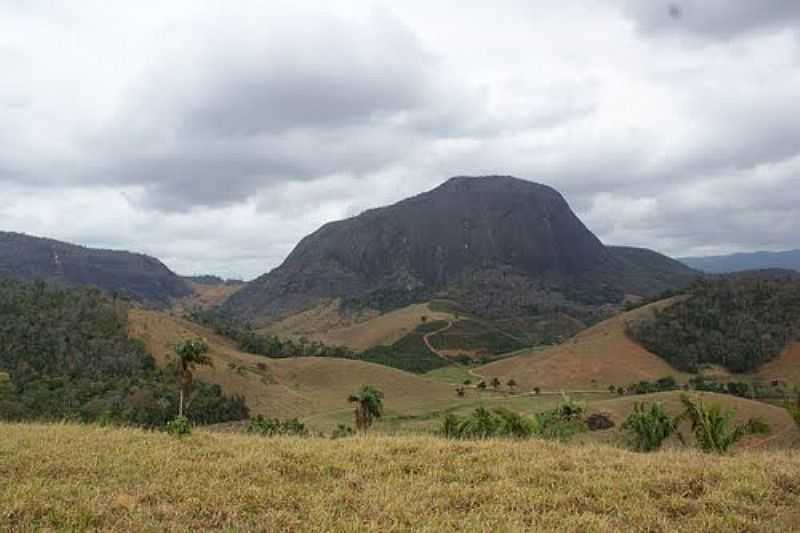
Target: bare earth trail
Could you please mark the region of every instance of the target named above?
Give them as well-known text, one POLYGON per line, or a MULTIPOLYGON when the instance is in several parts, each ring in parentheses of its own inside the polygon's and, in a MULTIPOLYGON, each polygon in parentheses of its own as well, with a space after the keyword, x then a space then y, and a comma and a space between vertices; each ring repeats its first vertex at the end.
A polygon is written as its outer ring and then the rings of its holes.
POLYGON ((455 363, 449 359, 449 358, 433 347, 430 341, 430 337, 438 334, 448 330, 453 326, 453 321, 448 319, 447 325, 439 329, 432 332, 428 333, 423 336, 423 340, 426 346, 430 351, 436 355, 449 363, 455 363))

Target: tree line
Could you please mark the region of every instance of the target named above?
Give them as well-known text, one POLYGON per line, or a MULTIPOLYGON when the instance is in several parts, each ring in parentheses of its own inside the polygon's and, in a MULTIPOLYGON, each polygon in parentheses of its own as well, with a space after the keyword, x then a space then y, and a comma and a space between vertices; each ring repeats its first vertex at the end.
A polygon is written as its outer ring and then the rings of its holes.
MULTIPOLYGON (((0 379, 0 420, 72 420, 84 422, 128 423, 148 427, 162 426, 177 414, 180 394, 180 375, 175 362, 163 369, 158 368, 142 342, 127 338, 128 303, 104 296, 98 289, 54 287, 41 282, 25 283, 12 280, 0 280, 0 379)), ((218 385, 196 382, 186 407, 186 415, 194 423, 214 423, 245 418, 249 414, 243 398, 225 396, 218 385)))
POLYGON ((749 372, 779 355, 800 333, 800 281, 792 278, 710 278, 697 281, 688 290, 689 296, 660 311, 656 310, 653 318, 629 323, 628 334, 646 348, 662 357, 678 369, 695 373, 704 365, 720 365, 734 372, 749 372))

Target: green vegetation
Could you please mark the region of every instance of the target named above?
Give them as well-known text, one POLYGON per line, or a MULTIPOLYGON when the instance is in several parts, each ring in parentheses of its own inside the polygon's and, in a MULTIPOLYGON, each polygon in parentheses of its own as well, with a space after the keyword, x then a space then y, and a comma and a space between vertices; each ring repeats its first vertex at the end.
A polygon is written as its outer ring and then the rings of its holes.
MULTIPOLYGON (((377 346, 369 349, 355 357, 360 360, 388 366, 415 373, 425 373, 433 370, 450 366, 449 362, 438 356, 429 349, 425 343, 423 338, 430 325, 436 322, 422 324, 413 332, 406 335, 390 346, 377 346)), ((432 339, 438 337, 433 335, 432 339)))
POLYGON ((752 371, 777 356, 800 332, 800 281, 789 278, 760 279, 736 278, 706 279, 694 283, 689 290, 690 296, 655 314, 654 319, 636 322, 629 325, 629 334, 646 348, 662 357, 680 370, 695 372, 704 364, 720 365, 734 372, 752 371))
POLYGON ((628 386, 627 389, 628 394, 640 395, 641 394, 648 394, 673 390, 677 390, 680 388, 675 378, 671 376, 658 379, 654 382, 643 380, 637 383, 628 386))
POLYGON ((677 429, 677 421, 669 416, 660 402, 655 402, 648 405, 644 403, 637 402, 634 406, 633 412, 628 416, 621 428, 626 432, 628 442, 636 451, 649 452, 659 449, 664 441, 672 435, 677 429))
POLYGON ((582 417, 585 409, 582 403, 575 401, 564 395, 560 403, 553 409, 539 413, 532 417, 524 416, 504 407, 499 407, 489 410, 482 406, 475 409, 471 414, 461 417, 453 413, 448 413, 442 420, 438 433, 448 438, 463 439, 511 438, 527 438, 536 437, 565 440, 587 429, 582 417))
MULTIPOLYGON (((436 350, 465 351, 479 351, 494 355, 502 354, 525 348, 526 344, 514 336, 501 330, 487 322, 470 319, 464 319, 453 322, 452 326, 447 330, 430 338, 431 343, 436 350)), ((441 327, 430 328, 429 332, 442 328, 441 327)))
POLYGON ((256 434, 264 436, 276 436, 280 435, 297 436, 308 436, 309 433, 304 424, 297 419, 281 420, 274 418, 268 418, 258 415, 248 421, 246 428, 246 433, 256 434))
POLYGON ((264 335, 256 333, 251 324, 224 317, 213 310, 196 309, 186 315, 186 318, 211 329, 217 334, 233 340, 241 351, 274 358, 307 356, 326 357, 355 358, 356 353, 344 346, 328 346, 323 343, 302 338, 296 341, 291 339, 281 339, 273 335, 264 335))
POLYGON ((726 453, 730 447, 746 435, 758 433, 766 433, 770 430, 766 423, 757 419, 751 419, 745 424, 735 426, 731 425, 735 412, 731 410, 724 410, 720 404, 713 404, 709 406, 699 399, 693 399, 686 395, 682 395, 681 400, 687 410, 677 418, 677 422, 687 418, 691 423, 691 428, 698 446, 704 451, 708 453, 712 452, 722 454, 726 453))
POLYGON ((193 381, 193 371, 197 365, 208 366, 212 365, 211 360, 207 354, 208 350, 208 346, 205 341, 199 338, 183 340, 175 346, 176 362, 179 375, 178 378, 180 382, 179 391, 179 399, 178 418, 184 418, 184 400, 190 397, 193 381))
POLYGON ((357 429, 363 433, 366 433, 376 419, 380 418, 383 414, 383 392, 370 385, 365 385, 358 393, 348 397, 348 402, 355 404, 354 413, 355 424, 357 429))
POLYGON ((282 339, 272 335, 262 335, 255 332, 252 325, 221 317, 213 311, 194 310, 187 318, 213 330, 216 334, 224 336, 234 341, 239 349, 246 352, 273 358, 314 356, 315 357, 335 357, 361 360, 417 373, 423 373, 440 368, 446 367, 450 364, 429 350, 423 339, 425 334, 443 327, 447 323, 442 321, 427 322, 420 324, 415 331, 405 336, 390 346, 376 346, 362 353, 357 353, 344 346, 330 346, 317 341, 310 341, 304 338, 298 340, 282 339))
POLYGON ((191 425, 189 421, 185 416, 180 415, 175 418, 166 424, 166 432, 172 435, 180 438, 191 434, 191 425))
POLYGON ((798 428, 800 428, 800 391, 797 391, 797 395, 795 403, 787 402, 785 403, 785 407, 795 422, 798 428))
MULTIPOLYGON (((8 375, 3 396, 0 400, 0 420, 73 420, 87 422, 128 423, 152 427, 163 426, 173 418, 179 407, 177 370, 174 365, 163 370, 157 369, 154 361, 141 342, 130 340, 127 335, 128 306, 122 301, 108 299, 95 289, 51 287, 43 283, 26 284, 13 281, 0 281, 0 371, 8 375)), ((248 412, 242 397, 223 397, 220 387, 197 382, 186 415, 192 423, 214 423, 245 418, 248 412)))
POLYGON ((519 438, 528 438, 540 433, 540 428, 537 419, 522 416, 507 409, 499 408, 490 411, 483 407, 479 407, 470 415, 466 417, 459 417, 454 414, 447 414, 443 420, 440 431, 441 435, 453 439, 481 439, 502 437, 519 438))

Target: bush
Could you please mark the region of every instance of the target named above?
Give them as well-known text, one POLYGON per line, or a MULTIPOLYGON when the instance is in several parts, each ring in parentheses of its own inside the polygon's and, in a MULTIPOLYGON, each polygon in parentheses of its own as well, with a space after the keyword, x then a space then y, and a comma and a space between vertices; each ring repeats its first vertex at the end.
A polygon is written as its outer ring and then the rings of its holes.
POLYGON ((297 436, 308 436, 309 433, 304 424, 297 419, 284 420, 265 418, 260 415, 249 420, 246 428, 246 432, 266 436, 290 435, 297 436))
POLYGON ((508 438, 529 438, 539 433, 538 422, 534 419, 528 418, 503 408, 499 408, 491 411, 479 406, 471 415, 462 418, 450 413, 444 418, 439 433, 448 438, 461 439, 482 439, 503 437, 508 438))
POLYGON ((647 452, 659 449, 665 440, 677 430, 678 421, 667 414, 660 402, 650 404, 636 403, 632 412, 621 427, 627 434, 627 439, 631 446, 638 451, 647 452))
POLYGON ((730 410, 725 410, 718 404, 707 405, 699 399, 693 399, 683 394, 681 400, 687 410, 679 417, 679 420, 687 419, 691 422, 693 431, 697 444, 703 452, 724 454, 734 444, 748 434, 763 433, 769 433, 769 425, 761 419, 751 419, 745 424, 733 427, 731 423, 736 411, 730 410))
POLYGON ((344 424, 339 424, 335 430, 331 433, 331 439, 336 439, 348 437, 353 436, 354 431, 351 427, 344 424))
POLYGON ((187 417, 183 416, 178 416, 167 423, 166 428, 167 433, 180 438, 191 434, 191 425, 187 417))

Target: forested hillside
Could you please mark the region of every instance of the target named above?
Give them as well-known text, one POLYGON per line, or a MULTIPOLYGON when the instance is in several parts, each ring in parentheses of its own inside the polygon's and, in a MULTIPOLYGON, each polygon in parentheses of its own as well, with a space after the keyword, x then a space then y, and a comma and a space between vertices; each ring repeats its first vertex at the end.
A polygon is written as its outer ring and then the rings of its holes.
POLYGON ((653 319, 634 322, 629 325, 629 334, 646 348, 662 357, 681 370, 695 372, 702 364, 717 364, 735 372, 751 371, 775 357, 800 334, 800 281, 795 277, 750 278, 738 276, 729 278, 706 279, 693 284, 688 291, 688 297, 663 310, 656 312, 653 319))
POLYGON ((173 299, 188 296, 193 292, 187 283, 156 258, 142 254, 112 250, 96 249, 29 235, 0 231, 0 275, 27 281, 41 280, 64 286, 95 286, 105 291, 157 306, 168 306, 173 299))
MULTIPOLYGON (((9 374, 10 382, 0 400, 0 419, 19 420, 71 420, 124 422, 147 426, 161 425, 176 415, 177 387, 174 371, 157 369, 141 342, 127 338, 127 305, 118 300, 109 300, 96 289, 52 287, 42 282, 26 284, 10 280, 0 280, 0 371, 9 374)), ((243 398, 224 398, 219 387, 196 382, 193 397, 188 409, 188 417, 198 423, 210 423, 243 418, 248 414, 243 398)))

